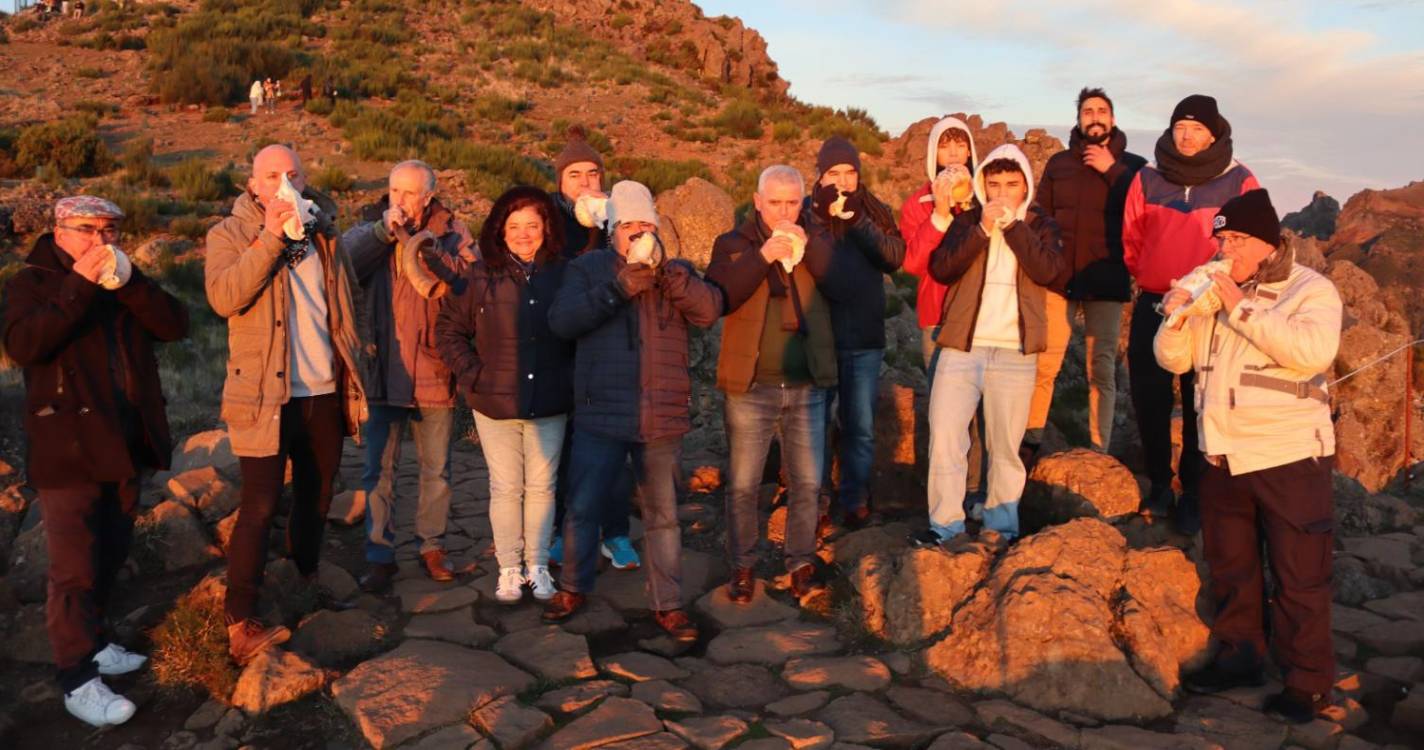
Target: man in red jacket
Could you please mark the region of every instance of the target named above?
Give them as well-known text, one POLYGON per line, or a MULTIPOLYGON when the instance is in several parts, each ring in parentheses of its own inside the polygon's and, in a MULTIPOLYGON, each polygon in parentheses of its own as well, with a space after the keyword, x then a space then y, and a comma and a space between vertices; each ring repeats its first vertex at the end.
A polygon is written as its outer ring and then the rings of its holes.
POLYGON ((74 196, 56 203, 54 232, 42 235, 5 291, 4 352, 24 369, 25 390, 26 480, 38 490, 49 558, 46 623, 67 711, 94 727, 122 724, 135 713, 135 704, 107 688, 101 676, 126 674, 140 669, 147 659, 110 640, 104 626, 105 604, 129 552, 142 472, 167 468, 172 448, 152 342, 186 338, 189 318, 182 303, 145 276, 117 246, 122 211, 110 201, 92 196, 74 196))
POLYGON ((1177 471, 1184 492, 1178 503, 1173 488, 1171 425, 1175 397, 1173 378, 1177 377, 1181 394, 1193 394, 1195 376, 1190 372, 1175 376, 1160 366, 1153 354, 1153 340, 1163 318, 1156 310, 1172 283, 1215 256, 1219 249, 1211 233, 1215 215, 1228 200, 1260 186, 1250 171, 1234 159, 1230 123, 1219 114, 1215 98, 1194 94, 1183 99, 1172 112, 1171 123, 1155 145, 1155 163, 1140 170, 1130 187, 1125 205, 1122 242, 1124 262, 1140 290, 1131 318, 1128 352, 1131 394, 1151 485, 1141 511, 1150 516, 1162 517, 1175 508, 1173 523, 1182 533, 1193 534, 1200 528, 1197 487, 1204 460, 1198 445, 1196 408, 1190 395, 1182 400, 1182 453, 1177 471))

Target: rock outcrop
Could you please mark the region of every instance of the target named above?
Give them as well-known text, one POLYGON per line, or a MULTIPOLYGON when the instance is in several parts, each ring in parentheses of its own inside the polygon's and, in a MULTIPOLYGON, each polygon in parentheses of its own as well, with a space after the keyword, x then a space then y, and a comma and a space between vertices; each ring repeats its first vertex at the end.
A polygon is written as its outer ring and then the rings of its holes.
POLYGON ((659 234, 664 242, 669 256, 688 260, 700 271, 705 271, 711 257, 713 244, 718 236, 732 229, 735 206, 731 198, 724 190, 705 180, 694 176, 675 189, 665 191, 657 196, 656 205, 660 218, 659 234))

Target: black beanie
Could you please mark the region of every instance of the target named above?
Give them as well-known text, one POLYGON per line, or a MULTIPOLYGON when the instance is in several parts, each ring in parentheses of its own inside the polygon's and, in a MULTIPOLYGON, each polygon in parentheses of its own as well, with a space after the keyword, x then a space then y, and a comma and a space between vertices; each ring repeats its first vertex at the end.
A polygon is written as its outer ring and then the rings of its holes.
POLYGON ((860 154, 853 144, 841 136, 833 136, 825 141, 821 147, 817 157, 817 169, 818 175, 823 175, 829 170, 837 165, 848 164, 854 167, 857 171, 861 170, 860 154))
POLYGON ((1281 228, 1277 213, 1271 202, 1267 189, 1257 188, 1242 194, 1226 202, 1219 211, 1213 222, 1213 234, 1228 231, 1240 232, 1261 240, 1276 248, 1281 246, 1281 228))
POLYGON ((1178 121, 1187 120, 1198 122, 1207 128, 1216 139, 1220 139, 1224 132, 1224 121, 1219 112, 1217 101, 1212 97, 1198 94, 1194 94, 1187 97, 1177 104, 1171 116, 1170 125, 1175 125, 1178 121))

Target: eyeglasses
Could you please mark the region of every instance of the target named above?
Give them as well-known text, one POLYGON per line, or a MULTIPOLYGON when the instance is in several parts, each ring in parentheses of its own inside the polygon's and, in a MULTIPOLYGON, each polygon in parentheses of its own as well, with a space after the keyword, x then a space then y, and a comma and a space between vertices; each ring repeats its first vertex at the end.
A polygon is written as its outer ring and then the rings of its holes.
POLYGON ((1216 238, 1219 246, 1223 248, 1230 246, 1239 246, 1251 239, 1251 235, 1232 235, 1218 234, 1216 238))
POLYGON ((85 235, 91 237, 97 237, 107 241, 113 241, 118 239, 121 235, 121 230, 119 226, 115 225, 102 226, 86 225, 66 225, 62 224, 57 227, 85 235))

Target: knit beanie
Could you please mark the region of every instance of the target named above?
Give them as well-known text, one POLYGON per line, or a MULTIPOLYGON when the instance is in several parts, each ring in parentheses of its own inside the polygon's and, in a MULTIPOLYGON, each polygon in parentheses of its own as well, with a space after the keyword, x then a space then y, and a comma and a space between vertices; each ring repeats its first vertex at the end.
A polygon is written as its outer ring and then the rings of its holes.
POLYGON ((853 144, 841 136, 834 136, 823 142, 817 157, 817 175, 823 175, 833 167, 843 164, 849 164, 859 172, 861 168, 860 154, 853 144))
POLYGON ((625 180, 615 184, 612 188, 607 206, 608 226, 610 231, 620 223, 642 221, 658 226, 658 215, 653 198, 648 188, 641 183, 625 180))
POLYGON ((1228 231, 1240 232, 1256 238, 1274 247, 1281 246, 1281 229, 1277 213, 1271 202, 1267 189, 1257 188, 1242 194, 1226 202, 1220 209, 1213 222, 1213 234, 1228 231))
POLYGON ((1187 97, 1177 104, 1171 116, 1170 124, 1175 125, 1178 121, 1187 120, 1198 122, 1207 128, 1212 134, 1214 138, 1220 139, 1225 131, 1224 122, 1219 112, 1217 101, 1212 97, 1204 95, 1196 94, 1187 97))
POLYGON ((601 155, 587 142, 587 133, 583 127, 575 125, 569 128, 567 143, 554 160, 556 181, 561 181, 563 173, 570 165, 582 162, 593 162, 602 172, 603 168, 603 161, 601 155))

